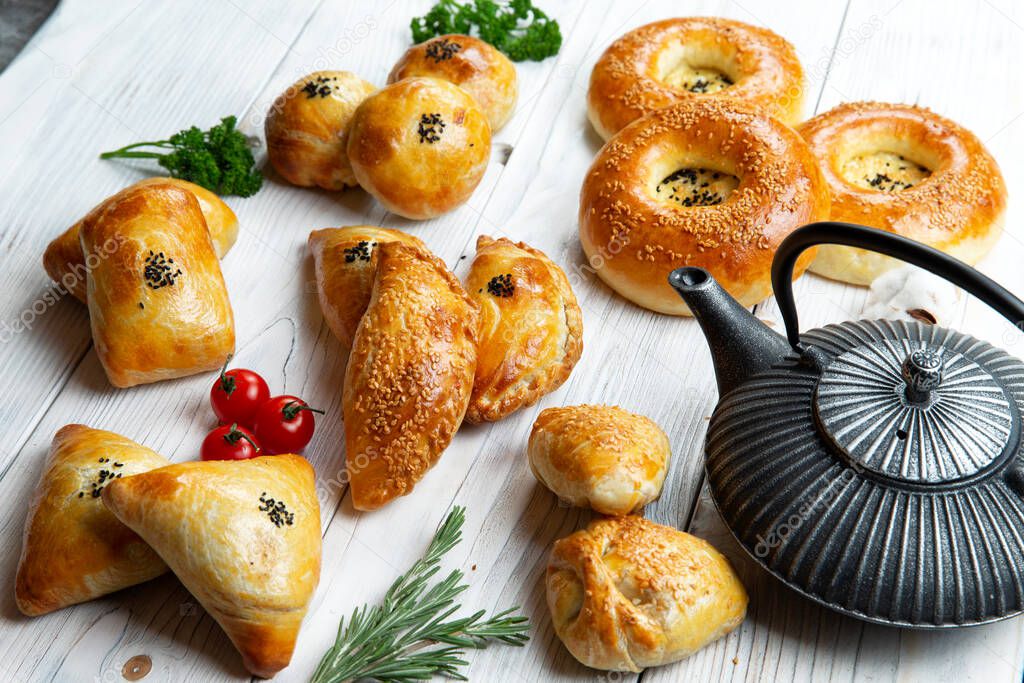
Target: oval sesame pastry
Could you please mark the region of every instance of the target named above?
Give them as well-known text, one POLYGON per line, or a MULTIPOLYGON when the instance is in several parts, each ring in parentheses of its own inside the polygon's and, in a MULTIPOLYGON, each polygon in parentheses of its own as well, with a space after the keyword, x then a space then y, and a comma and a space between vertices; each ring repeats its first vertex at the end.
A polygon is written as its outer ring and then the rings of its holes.
POLYGON ((732 20, 707 17, 694 17, 663 20, 634 29, 614 42, 597 61, 592 72, 588 94, 588 116, 596 131, 606 140, 631 122, 657 109, 686 100, 727 98, 743 101, 790 124, 801 119, 803 94, 803 71, 792 45, 771 31, 732 20))
POLYGON ((470 94, 450 82, 435 78, 413 77, 388 85, 367 98, 355 112, 349 132, 347 150, 357 182, 390 211, 409 219, 427 219, 450 211, 467 200, 483 177, 490 154, 491 131, 485 114, 470 94))
POLYGON ((735 629, 744 619, 749 598, 727 559, 706 541, 670 527, 663 526, 635 515, 594 520, 588 527, 554 543, 546 574, 547 601, 556 633, 571 654, 583 664, 596 669, 639 672, 645 668, 679 661, 735 629))
POLYGON ((319 304, 329 327, 346 349, 350 349, 359 322, 366 309, 370 299, 375 270, 378 244, 390 241, 400 241, 423 249, 427 246, 418 238, 402 231, 374 226, 361 225, 338 228, 329 228, 311 231, 308 240, 309 249, 313 257, 319 304))
MULTIPOLYGON (((45 250, 43 258, 44 269, 53 280, 59 283, 81 302, 86 303, 86 272, 105 251, 94 254, 87 260, 80 243, 80 229, 86 218, 82 218, 50 243, 45 250)), ((135 183, 124 190, 155 185, 174 185, 193 194, 198 202, 218 258, 223 259, 236 241, 238 232, 238 221, 233 211, 219 196, 203 187, 181 179, 166 177, 151 177, 135 183)), ((92 210, 103 210, 107 203, 105 200, 92 210)))
POLYGON ((398 241, 381 242, 370 303, 357 329, 345 376, 343 403, 347 469, 354 508, 372 511, 397 497, 411 492, 414 486, 437 461, 463 420, 472 390, 477 351, 478 309, 443 263, 427 251, 398 241))
MULTIPOLYGON (((689 100, 651 113, 622 130, 599 153, 588 172, 581 191, 579 227, 583 250, 600 277, 621 295, 646 308, 663 313, 689 315, 689 310, 666 282, 672 269, 687 265, 705 267, 744 306, 756 304, 771 294, 770 267, 776 247, 794 228, 828 217, 829 198, 822 175, 801 136, 779 121, 748 106, 725 100, 689 100)), ((799 277, 814 256, 805 252, 793 272, 799 277)))
POLYGON ((491 45, 477 38, 465 35, 450 34, 436 37, 411 47, 394 66, 388 77, 388 83, 394 83, 405 78, 419 76, 439 78, 455 84, 467 92, 475 99, 486 114, 492 133, 503 127, 513 113, 517 97, 517 72, 511 60, 491 45))
POLYGON ((376 89, 372 84, 347 71, 318 71, 300 78, 275 100, 268 113, 265 123, 268 158, 275 171, 288 182, 300 186, 317 186, 329 190, 338 190, 357 184, 346 152, 346 137, 355 108, 376 89))
POLYGON ((534 424, 529 438, 528 457, 531 469, 538 481, 562 499, 577 507, 589 507, 603 514, 622 515, 637 511, 660 495, 666 474, 671 452, 667 436, 652 420, 614 406, 580 405, 547 409, 541 412, 534 424))
POLYGON ((496 421, 524 406, 530 405, 557 388, 567 379, 582 354, 582 315, 575 296, 563 271, 543 253, 523 243, 480 236, 477 242, 477 251, 466 282, 467 291, 480 307, 481 323, 477 365, 472 395, 466 417, 469 422, 496 421))
MULTIPOLYGON (((975 264, 991 250, 1001 234, 1007 202, 1006 184, 997 163, 974 134, 954 122, 919 106, 870 102, 845 103, 802 124, 798 129, 809 145, 820 166, 832 196, 831 219, 866 225, 901 235, 946 252, 967 263, 975 264)), ((810 269, 815 273, 846 282, 865 285, 902 262, 890 257, 846 246, 822 245, 810 269)))

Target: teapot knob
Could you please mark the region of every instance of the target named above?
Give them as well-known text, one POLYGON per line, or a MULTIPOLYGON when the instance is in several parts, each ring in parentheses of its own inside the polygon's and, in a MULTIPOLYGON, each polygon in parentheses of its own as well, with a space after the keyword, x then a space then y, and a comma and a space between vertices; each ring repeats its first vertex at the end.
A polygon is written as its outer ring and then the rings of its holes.
POLYGON ((905 395, 908 402, 916 404, 925 404, 929 402, 931 397, 931 392, 937 388, 941 382, 943 370, 943 360, 941 354, 931 349, 921 348, 910 353, 903 362, 901 373, 905 383, 905 395))

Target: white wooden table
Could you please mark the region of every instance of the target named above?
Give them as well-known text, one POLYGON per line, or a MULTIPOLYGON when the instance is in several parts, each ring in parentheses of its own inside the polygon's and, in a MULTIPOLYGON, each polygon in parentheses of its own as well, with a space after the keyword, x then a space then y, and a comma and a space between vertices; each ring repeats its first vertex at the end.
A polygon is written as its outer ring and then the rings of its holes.
MULTIPOLYGON (((452 504, 469 508, 464 540, 450 559, 470 576, 467 606, 494 608, 519 603, 533 621, 532 640, 524 649, 497 647, 470 655, 473 681, 904 680, 1021 680, 1024 663, 1024 620, 938 634, 873 627, 829 612, 796 596, 750 563, 732 543, 703 491, 702 439, 716 397, 709 355, 695 322, 647 313, 616 296, 588 271, 576 237, 577 196, 584 174, 600 143, 585 121, 585 93, 591 67, 602 50, 623 31, 653 20, 684 14, 726 16, 770 27, 794 43, 808 73, 807 112, 822 111, 845 99, 872 99, 925 104, 975 130, 999 160, 1012 193, 1007 233, 982 269, 1024 295, 1024 89, 1019 71, 1024 59, 1024 8, 1013 0, 932 0, 601 2, 547 0, 539 3, 559 20, 566 40, 557 58, 518 65, 522 92, 514 119, 498 136, 486 178, 466 206, 431 222, 398 220, 359 189, 337 194, 293 188, 271 177, 257 197, 230 201, 242 224, 239 241, 223 265, 238 324, 237 364, 263 372, 275 392, 295 393, 328 410, 307 453, 323 487, 324 569, 291 664, 278 679, 305 681, 334 636, 338 620, 364 601, 375 601, 419 553, 452 504), (340 408, 343 362, 318 308, 305 242, 312 228, 362 223, 410 229, 464 276, 477 234, 506 235, 543 249, 568 271, 584 311, 585 353, 565 387, 494 426, 465 427, 414 493, 373 514, 355 513, 342 489, 326 484, 344 468, 340 408), (530 476, 523 452, 532 419, 545 407, 586 402, 616 403, 657 420, 671 437, 674 457, 664 494, 647 515, 709 538, 733 558, 752 596, 748 619, 738 631, 685 661, 636 676, 586 670, 556 641, 547 614, 541 581, 552 541, 585 524, 588 514, 562 506, 530 476)), ((151 170, 97 159, 98 152, 236 114, 250 133, 262 133, 263 114, 275 96, 303 73, 322 68, 345 68, 379 84, 410 41, 408 21, 428 8, 431 0, 283 2, 279 0, 179 2, 66 0, 0 81, 0 445, 0 681, 120 681, 126 660, 144 654, 154 662, 146 681, 223 681, 249 678, 228 639, 172 576, 33 620, 19 615, 11 593, 27 503, 54 431, 75 421, 122 433, 178 461, 192 459, 212 422, 206 400, 211 374, 120 391, 109 387, 91 345, 86 310, 72 299, 45 303, 49 282, 39 263, 46 243, 98 201, 151 170)), ((805 327, 858 317, 866 291, 806 276, 796 291, 805 327)), ((965 302, 957 327, 1023 355, 1022 335, 976 302, 965 302)))

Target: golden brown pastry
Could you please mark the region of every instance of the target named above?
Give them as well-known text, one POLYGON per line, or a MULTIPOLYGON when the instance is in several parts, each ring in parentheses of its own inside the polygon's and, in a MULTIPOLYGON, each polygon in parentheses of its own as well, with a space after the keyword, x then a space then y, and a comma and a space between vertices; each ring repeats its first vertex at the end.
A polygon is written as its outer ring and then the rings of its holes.
POLYGON ((424 249, 428 248, 419 238, 398 230, 371 226, 360 225, 340 228, 330 228, 311 231, 308 241, 309 249, 313 256, 319 303, 327 324, 346 349, 350 349, 357 327, 370 299, 376 264, 377 245, 386 241, 400 241, 424 249))
POLYGON ((348 156, 358 183, 390 211, 407 218, 424 219, 440 215, 465 202, 482 179, 489 159, 491 134, 485 114, 469 94, 457 86, 441 79, 414 77, 389 85, 366 98, 353 115, 347 145, 348 156))
POLYGON ((320 515, 312 466, 299 455, 284 454, 239 461, 192 461, 117 480, 103 489, 103 502, 123 522, 151 544, 185 586, 222 627, 241 654, 246 668, 257 676, 269 678, 288 665, 303 618, 319 579, 321 552, 320 515))
POLYGON ((614 406, 580 405, 547 409, 541 412, 533 426, 529 440, 528 457, 531 469, 538 480, 561 499, 579 507, 590 507, 603 514, 622 515, 637 511, 660 495, 666 474, 671 452, 667 436, 652 420, 614 406))
POLYGON ((388 83, 394 83, 405 78, 419 76, 439 78, 455 84, 470 94, 480 105, 487 117, 492 133, 503 127, 513 113, 517 97, 517 72, 511 60, 491 45, 477 38, 465 35, 451 34, 433 38, 410 48, 394 66, 388 77, 388 83))
MULTIPOLYGON (((699 266, 708 270, 731 295, 748 308, 771 295, 770 268, 775 251, 784 238, 798 226, 828 218, 829 196, 818 166, 799 134, 773 118, 729 99, 692 99, 658 110, 626 127, 602 148, 588 172, 581 192, 579 227, 583 250, 601 278, 621 295, 639 305, 661 313, 690 316, 689 309, 668 284, 668 273, 681 266, 699 266)), ((810 250, 799 259, 793 275, 799 277, 814 257, 810 250)))
POLYGON ((663 20, 634 29, 614 42, 597 61, 591 75, 588 96, 588 116, 596 131, 606 140, 633 121, 657 109, 684 101, 702 99, 729 99, 742 101, 791 125, 799 121, 802 113, 803 71, 792 45, 770 30, 727 19, 707 17, 692 17, 663 20))
POLYGON ((98 357, 111 383, 118 388, 189 375, 221 367, 235 348, 233 315, 214 247, 195 196, 175 185, 155 183, 142 187, 131 187, 113 196, 84 219, 80 235, 83 254, 113 245, 109 254, 87 273, 87 295, 93 339, 98 357))
POLYGON ((466 419, 471 422, 495 421, 557 389, 568 377, 582 353, 582 315, 575 296, 563 271, 543 253, 524 244, 482 236, 477 240, 477 251, 467 279, 466 289, 480 307, 480 339, 473 391, 466 419))
POLYGON ((269 111, 265 124, 268 158, 277 173, 290 183, 301 186, 317 186, 330 190, 339 190, 356 184, 346 150, 346 136, 355 108, 376 89, 372 84, 347 71, 316 71, 298 80, 276 99, 269 111))
POLYGON ((72 423, 60 429, 53 438, 48 459, 28 509, 23 546, 15 583, 15 597, 19 609, 28 616, 35 616, 99 597, 154 578, 167 571, 167 566, 147 544, 106 509, 100 499, 100 492, 112 481, 167 465, 168 461, 153 451, 119 435, 72 423))
MULTIPOLYGON (((922 107, 874 102, 845 103, 802 124, 798 129, 818 161, 832 197, 831 219, 866 225, 901 235, 946 252, 970 264, 978 263, 993 247, 1001 235, 1007 203, 1007 189, 998 164, 975 135, 959 125, 922 107)), ((870 284, 877 276, 903 263, 890 257, 850 247, 823 244, 810 270, 830 278, 861 285, 870 284)))
MULTIPOLYGON (((86 282, 87 264, 80 242, 80 229, 85 217, 74 224, 50 243, 44 253, 43 260, 44 267, 49 276, 82 302, 86 303, 86 282)), ((158 177, 142 180, 126 189, 157 184, 172 184, 191 192, 197 198, 218 257, 222 259, 236 242, 238 231, 238 222, 235 213, 217 195, 202 187, 180 179, 158 177)), ((99 252, 93 252, 90 266, 94 266, 96 261, 107 254, 102 247, 99 252)), ((105 206, 106 200, 94 209, 105 206)))
POLYGON ((427 251, 399 242, 386 242, 378 245, 378 263, 369 306, 359 325, 347 367, 343 396, 346 459, 353 504, 359 510, 373 510, 401 495, 408 494, 447 447, 465 414, 472 389, 477 350, 478 324, 477 307, 441 261, 427 251))
POLYGON ((681 660, 736 628, 744 619, 748 595, 725 557, 707 542, 689 534, 632 515, 595 520, 587 527, 555 543, 546 573, 547 600, 556 633, 573 656, 583 664, 596 669, 639 672, 645 668, 681 660))

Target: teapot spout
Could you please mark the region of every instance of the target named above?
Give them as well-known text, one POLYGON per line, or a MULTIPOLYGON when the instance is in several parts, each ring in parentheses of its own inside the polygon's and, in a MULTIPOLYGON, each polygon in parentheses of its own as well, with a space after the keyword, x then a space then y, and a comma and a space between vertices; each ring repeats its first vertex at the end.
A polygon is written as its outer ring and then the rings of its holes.
POLYGON ((669 276, 669 283, 687 304, 701 326, 712 355, 720 397, 781 360, 792 350, 783 336, 772 330, 728 294, 706 270, 698 267, 684 267, 674 270, 669 276))

